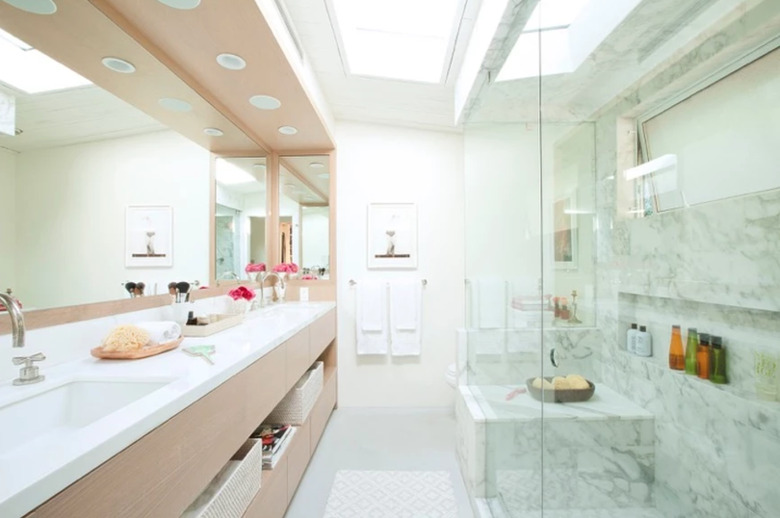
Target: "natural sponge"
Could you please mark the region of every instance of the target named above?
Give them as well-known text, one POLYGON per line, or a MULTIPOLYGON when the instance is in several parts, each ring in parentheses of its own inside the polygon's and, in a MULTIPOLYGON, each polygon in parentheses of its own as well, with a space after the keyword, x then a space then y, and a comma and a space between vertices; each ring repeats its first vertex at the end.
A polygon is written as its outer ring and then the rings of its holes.
POLYGON ((580 375, 571 374, 566 377, 570 389, 581 390, 591 388, 588 382, 585 378, 580 375))
POLYGON ((563 377, 557 376, 553 378, 552 383, 555 390, 563 390, 570 389, 571 387, 568 380, 563 377))
POLYGON ((543 378, 537 377, 532 381, 532 386, 537 389, 548 390, 553 390, 553 385, 547 380, 543 378))
POLYGON ((120 352, 134 351, 140 349, 149 342, 150 336, 148 332, 134 325, 120 325, 112 330, 103 342, 103 350, 107 352, 115 351, 120 352))

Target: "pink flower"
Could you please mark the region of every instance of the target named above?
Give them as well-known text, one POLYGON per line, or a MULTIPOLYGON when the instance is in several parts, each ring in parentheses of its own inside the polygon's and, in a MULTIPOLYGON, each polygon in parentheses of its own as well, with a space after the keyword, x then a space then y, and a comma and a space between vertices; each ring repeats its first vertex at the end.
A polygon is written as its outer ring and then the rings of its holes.
POLYGON ((250 273, 258 272, 262 272, 266 271, 266 267, 265 263, 249 263, 245 268, 245 272, 250 273))
POLYGON ((297 273, 299 269, 298 265, 294 263, 280 263, 273 267, 273 271, 279 273, 297 273))
POLYGON ((237 300, 242 299, 249 301, 253 300, 255 297, 255 292, 242 285, 237 287, 230 290, 228 294, 233 300, 237 300))
POLYGON ((306 274, 301 277, 301 280, 318 280, 318 277, 314 275, 310 274, 306 274))

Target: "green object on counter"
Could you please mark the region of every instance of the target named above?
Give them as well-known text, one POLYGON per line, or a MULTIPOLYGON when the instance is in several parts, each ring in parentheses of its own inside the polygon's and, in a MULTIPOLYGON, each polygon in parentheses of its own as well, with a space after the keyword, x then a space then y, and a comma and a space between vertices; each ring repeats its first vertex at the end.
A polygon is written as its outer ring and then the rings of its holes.
POLYGON ((711 345, 712 349, 710 381, 717 384, 728 384, 726 370, 726 351, 722 346, 722 338, 718 336, 711 336, 711 345))
POLYGON ((196 346, 191 346, 181 349, 186 353, 192 356, 196 356, 201 357, 206 361, 212 365, 214 365, 214 361, 212 360, 211 355, 215 353, 215 345, 198 345, 196 346))
POLYGON ((697 352, 699 343, 698 342, 698 336, 696 328, 688 328, 687 343, 685 353, 685 374, 697 375, 697 352))

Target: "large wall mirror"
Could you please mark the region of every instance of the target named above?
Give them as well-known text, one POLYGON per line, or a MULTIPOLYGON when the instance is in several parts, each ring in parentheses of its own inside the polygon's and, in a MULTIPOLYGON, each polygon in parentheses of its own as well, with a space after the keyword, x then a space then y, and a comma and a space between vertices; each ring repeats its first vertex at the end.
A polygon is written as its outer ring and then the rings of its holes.
POLYGON ((215 232, 215 275, 217 281, 236 279, 247 279, 246 266, 250 263, 267 263, 267 214, 266 161, 265 157, 242 157, 238 158, 217 158, 215 163, 216 199, 214 228, 215 232))
MULTIPOLYGON (((10 289, 27 310, 44 309, 150 295, 167 293, 169 282, 209 283, 209 199, 210 153, 115 96, 81 78, 76 87, 56 84, 53 73, 49 82, 31 86, 0 84, 0 95, 16 105, 13 131, 0 137, 0 206, 4 207, 0 225, 0 290, 10 289), (128 283, 143 284, 143 288, 127 289, 128 283)), ((11 39, 2 37, 0 46, 12 46, 11 39)))
POLYGON ((307 155, 305 156, 284 156, 280 158, 279 173, 279 258, 277 262, 294 263, 299 266, 301 278, 316 280, 329 279, 331 269, 330 246, 330 157, 326 155, 307 155))

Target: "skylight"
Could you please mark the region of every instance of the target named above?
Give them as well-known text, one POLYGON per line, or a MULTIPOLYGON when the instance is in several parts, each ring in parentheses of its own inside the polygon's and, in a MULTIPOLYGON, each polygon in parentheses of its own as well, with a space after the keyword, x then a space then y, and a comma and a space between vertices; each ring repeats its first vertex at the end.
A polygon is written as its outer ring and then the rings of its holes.
POLYGON ((18 90, 31 94, 67 89, 92 84, 91 82, 17 38, 4 31, 0 30, 0 81, 18 90))
POLYGON ((233 163, 222 160, 216 162, 216 169, 215 176, 218 183, 225 185, 236 185, 256 182, 258 180, 249 173, 233 163))
POLYGON ((333 0, 349 73, 357 75, 432 83, 442 82, 448 51, 454 32, 456 10, 460 2, 453 0, 333 0))
POLYGON ((615 28, 641 0, 622 0, 618 2, 610 2, 598 0, 539 0, 537 5, 499 73, 496 80, 501 81, 548 75, 568 73, 575 71, 595 49, 615 28))

